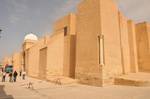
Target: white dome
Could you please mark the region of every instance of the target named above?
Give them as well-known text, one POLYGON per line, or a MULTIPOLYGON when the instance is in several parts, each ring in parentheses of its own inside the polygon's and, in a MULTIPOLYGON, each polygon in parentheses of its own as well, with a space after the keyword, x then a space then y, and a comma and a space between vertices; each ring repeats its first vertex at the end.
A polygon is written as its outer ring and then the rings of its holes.
POLYGON ((25 40, 38 40, 38 37, 35 35, 31 33, 29 34, 27 34, 24 39, 25 40))

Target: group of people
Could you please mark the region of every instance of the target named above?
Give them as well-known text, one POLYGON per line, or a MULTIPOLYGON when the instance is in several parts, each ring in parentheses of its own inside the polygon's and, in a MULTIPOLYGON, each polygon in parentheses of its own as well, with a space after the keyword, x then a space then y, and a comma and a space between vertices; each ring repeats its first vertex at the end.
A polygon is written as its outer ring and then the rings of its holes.
MULTIPOLYGON (((2 82, 5 82, 7 75, 9 78, 9 82, 16 82, 18 74, 17 71, 6 73, 4 70, 2 73, 2 82)), ((24 71, 25 72, 20 71, 20 76, 22 76, 22 79, 25 80, 26 72, 24 71)))

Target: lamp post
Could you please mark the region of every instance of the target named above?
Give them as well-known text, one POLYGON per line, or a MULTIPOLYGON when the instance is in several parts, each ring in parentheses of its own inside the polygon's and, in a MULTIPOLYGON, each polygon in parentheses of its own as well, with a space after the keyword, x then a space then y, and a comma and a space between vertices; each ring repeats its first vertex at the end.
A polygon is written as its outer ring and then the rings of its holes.
POLYGON ((1 39, 1 34, 2 30, 0 28, 0 37, 1 39))

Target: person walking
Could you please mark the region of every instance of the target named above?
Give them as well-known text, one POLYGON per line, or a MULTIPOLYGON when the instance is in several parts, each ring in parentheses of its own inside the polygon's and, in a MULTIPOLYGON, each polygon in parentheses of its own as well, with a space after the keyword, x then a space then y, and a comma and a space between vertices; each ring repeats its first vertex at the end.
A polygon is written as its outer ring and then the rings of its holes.
POLYGON ((7 73, 3 71, 2 76, 2 82, 5 82, 6 74, 7 73))
POLYGON ((17 78, 18 73, 16 71, 13 73, 13 77, 15 83, 17 78))
POLYGON ((19 71, 19 75, 21 78, 22 74, 22 70, 19 71))
POLYGON ((24 70, 22 74, 22 79, 25 80, 26 72, 24 70))
POLYGON ((13 75, 11 71, 9 74, 9 82, 12 82, 12 77, 13 75))

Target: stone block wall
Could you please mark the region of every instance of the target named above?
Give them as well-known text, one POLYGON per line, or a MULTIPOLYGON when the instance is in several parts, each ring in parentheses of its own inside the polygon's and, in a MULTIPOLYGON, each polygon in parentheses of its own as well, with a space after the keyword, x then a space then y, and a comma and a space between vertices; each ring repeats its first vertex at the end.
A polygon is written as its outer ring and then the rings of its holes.
POLYGON ((119 12, 119 21, 120 35, 121 49, 122 61, 122 65, 123 73, 126 74, 130 73, 130 54, 129 43, 128 28, 128 24, 127 23, 128 19, 126 17, 125 18, 123 14, 119 12))
POLYGON ((21 58, 22 53, 20 52, 16 52, 18 53, 14 53, 12 57, 13 64, 14 68, 15 71, 19 72, 22 68, 21 69, 22 63, 22 56, 21 58))
POLYGON ((98 37, 101 32, 100 29, 101 31, 100 21, 101 23, 100 16, 100 0, 84 0, 79 4, 77 14, 77 26, 76 43, 76 63, 75 78, 80 80, 80 82, 86 84, 102 86, 102 70, 100 65, 99 64, 99 53, 98 46, 99 42, 98 41, 98 37))
POLYGON ((139 72, 138 71, 138 58, 137 51, 136 36, 136 32, 135 23, 131 20, 129 20, 128 23, 128 35, 129 41, 130 55, 130 64, 131 62, 130 67, 130 72, 135 73, 139 72))
POLYGON ((47 65, 46 70, 47 74, 45 75, 47 75, 47 79, 50 79, 51 76, 61 76, 63 75, 63 71, 64 57, 64 36, 63 32, 64 31, 60 32, 50 37, 47 44, 47 65))
POLYGON ((150 72, 150 47, 149 42, 150 38, 149 37, 150 33, 149 28, 150 30, 150 25, 148 23, 144 22, 142 23, 140 23, 136 24, 136 40, 137 44, 138 58, 139 71, 146 72, 150 72))
POLYGON ((122 65, 121 43, 121 39, 122 40, 120 36, 121 32, 118 30, 120 30, 119 23, 119 17, 118 12, 119 12, 118 8, 113 0, 100 0, 100 9, 101 27, 101 32, 104 36, 104 52, 105 64, 103 68, 103 85, 107 85, 107 83, 110 84, 112 80, 112 84, 113 83, 113 79, 117 76, 122 75, 123 72, 122 65))

